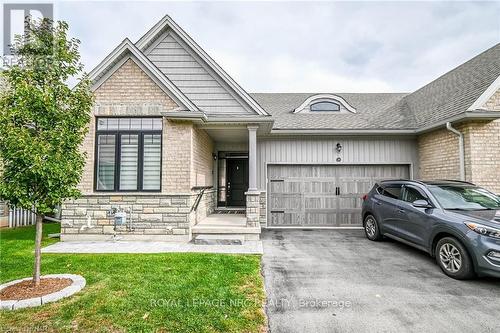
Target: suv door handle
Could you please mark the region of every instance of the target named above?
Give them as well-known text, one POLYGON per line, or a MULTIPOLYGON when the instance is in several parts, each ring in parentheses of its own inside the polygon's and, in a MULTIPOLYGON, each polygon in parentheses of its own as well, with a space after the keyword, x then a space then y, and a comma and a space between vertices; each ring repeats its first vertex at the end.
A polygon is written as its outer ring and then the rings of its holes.
POLYGON ((404 209, 400 208, 399 208, 396 210, 400 213, 404 213, 406 211, 404 209))
POLYGON ((377 205, 381 205, 383 204, 379 201, 375 201, 375 204, 377 205))

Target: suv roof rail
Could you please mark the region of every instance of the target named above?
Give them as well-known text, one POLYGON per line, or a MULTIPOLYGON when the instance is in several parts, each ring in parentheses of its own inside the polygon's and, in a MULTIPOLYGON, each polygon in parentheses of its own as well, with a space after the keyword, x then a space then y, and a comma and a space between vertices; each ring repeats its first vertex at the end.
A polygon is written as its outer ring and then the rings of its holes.
POLYGON ((435 181, 444 181, 451 182, 462 183, 466 184, 475 185, 474 183, 466 181, 461 180, 445 179, 438 179, 435 181))
POLYGON ((380 183, 387 182, 401 181, 408 182, 412 182, 420 184, 425 185, 425 183, 421 181, 412 179, 386 179, 379 181, 380 183))

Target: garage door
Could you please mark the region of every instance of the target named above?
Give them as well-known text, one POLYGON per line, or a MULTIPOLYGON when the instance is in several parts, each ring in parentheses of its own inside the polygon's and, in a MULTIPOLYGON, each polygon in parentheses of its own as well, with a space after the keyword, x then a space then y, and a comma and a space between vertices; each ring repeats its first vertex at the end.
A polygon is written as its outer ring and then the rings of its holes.
POLYGON ((368 192, 377 180, 393 178, 409 178, 409 165, 268 165, 268 227, 356 227, 361 226, 361 212, 362 196, 368 192))

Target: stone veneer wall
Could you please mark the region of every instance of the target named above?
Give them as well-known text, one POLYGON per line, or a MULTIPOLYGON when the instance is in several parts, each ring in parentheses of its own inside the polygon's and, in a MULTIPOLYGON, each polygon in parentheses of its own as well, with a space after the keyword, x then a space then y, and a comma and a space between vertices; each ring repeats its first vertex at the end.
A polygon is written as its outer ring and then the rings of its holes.
POLYGON ((259 202, 260 204, 260 222, 262 227, 264 227, 266 226, 267 218, 267 204, 266 206, 267 200, 267 193, 264 191, 263 190, 260 194, 259 202))
POLYGON ((205 191, 200 202, 196 211, 194 212, 195 216, 191 220, 191 226, 197 224, 201 220, 207 216, 213 213, 216 206, 216 192, 213 188, 205 191))
POLYGON ((196 195, 170 195, 154 194, 150 195, 134 194, 115 195, 95 194, 66 202, 62 211, 61 241, 82 240, 111 240, 114 234, 125 240, 134 239, 132 240, 184 241, 189 240, 190 211, 196 195), (115 232, 114 227, 114 219, 107 214, 111 208, 117 208, 127 212, 127 225, 118 227, 115 232))

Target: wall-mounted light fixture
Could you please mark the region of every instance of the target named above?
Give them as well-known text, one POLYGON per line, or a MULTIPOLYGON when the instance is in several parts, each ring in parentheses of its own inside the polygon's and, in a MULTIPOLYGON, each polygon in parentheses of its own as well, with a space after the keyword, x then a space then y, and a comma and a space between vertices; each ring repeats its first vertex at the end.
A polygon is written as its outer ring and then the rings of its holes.
POLYGON ((340 144, 342 143, 337 143, 336 145, 336 149, 339 154, 342 150, 343 148, 344 147, 340 144))
POLYGON ((217 155, 218 154, 214 153, 212 155, 214 161, 217 160, 217 155))

